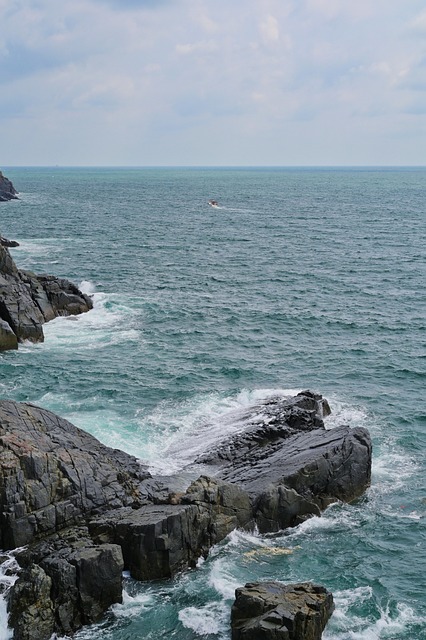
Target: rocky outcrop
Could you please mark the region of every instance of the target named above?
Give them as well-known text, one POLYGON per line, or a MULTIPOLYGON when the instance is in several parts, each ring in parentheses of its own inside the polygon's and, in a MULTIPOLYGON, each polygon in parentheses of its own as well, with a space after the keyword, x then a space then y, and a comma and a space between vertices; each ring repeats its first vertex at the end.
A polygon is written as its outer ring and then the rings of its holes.
POLYGON ((57 629, 68 635, 73 633, 84 624, 90 624, 99 620, 107 608, 114 603, 121 602, 123 559, 121 549, 118 545, 95 545, 88 535, 86 527, 67 530, 61 537, 54 536, 20 553, 18 558, 22 571, 12 591, 10 602, 11 617, 10 622, 14 629, 14 640, 33 640, 37 638, 49 638, 57 629))
POLYGON ((0 170, 0 202, 8 201, 13 199, 17 199, 17 193, 11 181, 4 176, 0 170))
POLYGON ((216 475, 227 482, 240 486, 250 497, 253 508, 253 517, 261 532, 270 532, 297 525, 308 517, 318 514, 330 504, 338 500, 349 502, 360 496, 371 481, 371 443, 369 435, 365 429, 342 426, 332 430, 325 430, 322 418, 330 412, 328 404, 320 395, 305 391, 292 398, 271 398, 265 403, 257 407, 251 407, 246 414, 247 429, 222 443, 216 450, 200 457, 197 463, 212 466, 216 475))
POLYGON ((276 582, 265 582, 261 583, 248 583, 244 587, 236 589, 236 599, 231 610, 232 640, 320 640, 324 629, 334 609, 332 594, 323 587, 309 583, 302 583, 287 585, 276 582))
POLYGON ((326 431, 321 417, 329 408, 321 396, 307 391, 293 398, 273 398, 237 417, 247 427, 237 435, 224 441, 212 452, 199 458, 184 474, 168 477, 153 477, 137 459, 123 452, 106 447, 93 437, 52 413, 26 403, 0 401, 0 548, 9 549, 28 544, 28 551, 17 558, 23 568, 10 601, 11 619, 19 639, 33 640, 47 638, 52 628, 59 634, 68 634, 86 622, 95 620, 110 603, 118 601, 117 578, 123 566, 138 580, 167 578, 192 565, 236 527, 251 528, 256 524, 263 531, 273 531, 297 524, 337 500, 352 500, 364 491, 370 481, 371 445, 367 431, 344 426, 326 431), (111 564, 111 571, 103 570, 102 590, 96 581, 94 565, 111 564), (40 630, 40 635, 25 635, 24 628, 40 630))
POLYGON ((52 413, 29 404, 0 401, 0 548, 11 549, 25 545, 88 519, 92 515, 106 510, 130 506, 136 508, 150 501, 143 481, 151 476, 137 459, 122 452, 104 446, 95 438, 52 413))
POLYGON ((19 243, 18 242, 13 240, 9 240, 1 236, 0 237, 0 245, 7 247, 15 247, 19 246, 19 243))
POLYGON ((29 271, 19 270, 4 243, 0 243, 0 350, 17 348, 19 342, 26 340, 34 342, 42 342, 44 338, 42 325, 58 316, 74 315, 89 311, 93 305, 91 299, 80 291, 77 287, 67 280, 51 276, 37 275, 29 271))

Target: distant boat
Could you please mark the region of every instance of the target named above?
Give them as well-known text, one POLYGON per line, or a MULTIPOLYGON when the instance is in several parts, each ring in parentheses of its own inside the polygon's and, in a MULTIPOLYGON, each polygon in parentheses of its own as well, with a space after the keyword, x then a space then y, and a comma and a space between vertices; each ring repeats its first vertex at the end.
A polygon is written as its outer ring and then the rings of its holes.
POLYGON ((213 207, 218 208, 219 206, 218 202, 216 200, 212 200, 212 199, 208 201, 208 204, 213 207))

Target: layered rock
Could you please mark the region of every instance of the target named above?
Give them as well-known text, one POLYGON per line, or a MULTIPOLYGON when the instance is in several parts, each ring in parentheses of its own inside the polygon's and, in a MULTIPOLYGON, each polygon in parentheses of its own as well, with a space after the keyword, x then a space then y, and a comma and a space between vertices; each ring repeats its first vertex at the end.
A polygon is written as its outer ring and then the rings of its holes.
POLYGON ((349 502, 360 496, 371 481, 371 442, 368 432, 363 428, 352 429, 347 426, 342 426, 332 430, 325 430, 322 418, 330 412, 328 404, 320 395, 305 391, 292 398, 271 398, 259 407, 251 407, 246 414, 247 429, 223 442, 216 450, 200 457, 198 463, 211 466, 220 478, 232 484, 238 484, 250 497, 253 509, 253 517, 261 532, 270 532, 297 525, 308 517, 318 514, 330 504, 338 500, 349 502))
POLYGON ((17 193, 11 181, 4 176, 0 170, 0 202, 3 202, 14 199, 17 199, 17 193))
POLYGON ((276 582, 265 582, 261 583, 248 583, 244 587, 236 589, 236 598, 231 611, 232 640, 320 640, 324 629, 334 609, 332 594, 323 587, 309 583, 302 583, 286 585, 276 582))
POLYGON ((18 560, 23 569, 12 591, 10 602, 10 623, 14 629, 14 638, 20 640, 33 640, 37 638, 49 638, 57 629, 68 635, 73 633, 84 624, 90 624, 99 620, 110 605, 122 601, 122 581, 123 559, 121 549, 118 545, 95 545, 88 535, 86 527, 67 530, 61 537, 53 536, 49 539, 33 546, 18 555, 18 560))
POLYGON ((77 287, 67 280, 51 276, 37 275, 29 271, 19 270, 4 243, 0 243, 0 351, 17 347, 19 342, 26 340, 34 342, 40 342, 44 340, 42 325, 55 317, 79 314, 90 310, 93 305, 91 299, 80 291, 77 287))
POLYGON ((313 515, 335 500, 352 500, 364 491, 370 481, 371 445, 367 431, 344 426, 326 431, 321 417, 329 408, 320 395, 304 392, 293 398, 273 398, 237 417, 247 427, 236 436, 227 439, 211 452, 199 458, 184 475, 153 478, 137 459, 123 452, 106 447, 88 434, 50 412, 26 403, 0 401, 0 548, 8 549, 29 544, 28 553, 17 558, 24 570, 16 584, 11 601, 11 619, 17 630, 21 619, 20 602, 26 602, 25 611, 31 612, 31 624, 26 620, 25 628, 40 629, 40 636, 25 636, 23 628, 16 632, 16 638, 30 640, 47 638, 52 628, 60 634, 69 633, 99 615, 82 609, 86 571, 93 572, 81 558, 90 558, 95 565, 110 557, 113 568, 102 577, 107 598, 94 582, 89 582, 93 600, 88 609, 99 612, 118 599, 116 585, 122 565, 134 578, 142 580, 165 578, 191 566, 236 527, 251 528, 256 524, 263 531, 273 531, 293 525, 313 515))

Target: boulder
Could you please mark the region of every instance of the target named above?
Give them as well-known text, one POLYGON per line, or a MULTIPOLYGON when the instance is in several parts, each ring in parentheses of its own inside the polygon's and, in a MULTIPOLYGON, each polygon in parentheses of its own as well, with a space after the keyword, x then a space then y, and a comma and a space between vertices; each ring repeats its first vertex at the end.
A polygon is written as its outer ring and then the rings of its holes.
POLYGON ((237 485, 249 495, 253 506, 253 517, 261 532, 271 532, 297 525, 308 517, 318 514, 332 502, 341 501, 350 502, 360 496, 371 483, 371 440, 367 430, 360 428, 353 429, 348 426, 341 426, 331 430, 326 430, 322 419, 324 411, 329 412, 329 407, 321 396, 305 391, 292 398, 271 398, 263 405, 252 407, 246 413, 247 429, 221 443, 216 450, 198 458, 197 463, 202 464, 205 471, 210 465, 214 474, 229 483, 237 485))
POLYGON ((119 544, 123 550, 125 566, 134 578, 141 580, 167 578, 188 567, 194 567, 201 556, 206 557, 210 548, 222 540, 235 528, 247 526, 251 520, 251 507, 248 495, 238 487, 224 482, 206 477, 201 477, 190 485, 185 493, 166 503, 145 505, 138 509, 127 508, 116 511, 110 511, 90 521, 89 528, 93 539, 99 542, 109 542, 119 544))
POLYGON ((249 583, 235 591, 236 598, 231 611, 232 640, 320 640, 324 629, 334 609, 332 594, 323 587, 308 582, 287 585, 277 582, 262 582, 258 583, 249 583))
POLYGON ((17 343, 27 340, 34 342, 42 342, 44 338, 42 325, 58 316, 62 316, 79 314, 90 310, 93 306, 91 299, 80 291, 77 287, 67 280, 50 276, 38 276, 31 272, 18 269, 7 248, 4 244, 0 242, 0 320, 7 325, 16 336, 16 340, 11 342, 10 338, 4 328, 0 333, 0 351, 16 347, 17 343))
POLYGON ((85 527, 63 531, 61 535, 52 536, 47 540, 31 545, 24 551, 18 554, 17 559, 22 568, 19 577, 14 586, 8 603, 10 614, 9 623, 14 627, 14 640, 43 640, 50 637, 54 631, 63 635, 72 634, 84 624, 91 624, 99 620, 109 606, 122 601, 122 581, 123 559, 120 546, 107 544, 95 545, 89 537, 85 527))
POLYGON ((3 202, 14 199, 17 199, 17 193, 11 181, 4 176, 0 170, 0 202, 3 202))

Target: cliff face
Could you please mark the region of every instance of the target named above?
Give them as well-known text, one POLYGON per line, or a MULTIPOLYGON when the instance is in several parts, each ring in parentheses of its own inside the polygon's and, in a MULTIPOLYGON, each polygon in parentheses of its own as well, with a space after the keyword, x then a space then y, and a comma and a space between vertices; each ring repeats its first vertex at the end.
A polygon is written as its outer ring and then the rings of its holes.
POLYGON ((42 325, 58 316, 76 315, 90 310, 93 305, 91 299, 80 291, 77 287, 67 280, 45 275, 37 275, 31 272, 18 269, 7 248, 4 239, 0 243, 0 350, 14 349, 18 348, 18 343, 27 340, 34 342, 42 342, 44 338, 42 325))
POLYGON ((4 176, 0 170, 0 202, 3 202, 14 199, 17 199, 17 193, 11 181, 4 176))

